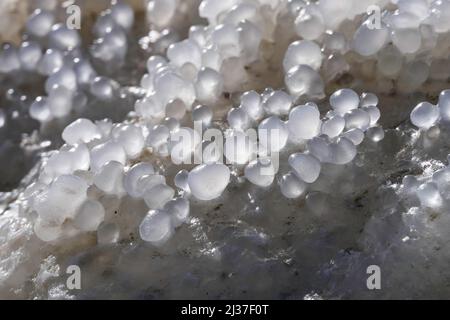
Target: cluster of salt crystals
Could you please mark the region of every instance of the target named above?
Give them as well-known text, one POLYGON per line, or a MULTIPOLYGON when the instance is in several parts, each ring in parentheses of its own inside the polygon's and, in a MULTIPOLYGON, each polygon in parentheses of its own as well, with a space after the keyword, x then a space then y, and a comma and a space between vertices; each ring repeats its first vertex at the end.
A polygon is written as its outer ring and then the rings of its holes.
POLYGON ((31 14, 26 23, 26 40, 17 48, 9 44, 4 45, 0 58, 0 73, 10 74, 20 72, 36 73, 46 77, 45 88, 47 96, 38 96, 28 109, 31 117, 43 123, 56 118, 61 118, 70 114, 73 109, 82 110, 87 103, 87 99, 91 95, 101 100, 107 100, 113 98, 118 86, 116 82, 106 76, 99 76, 92 66, 90 60, 97 59, 112 67, 124 59, 127 49, 127 34, 134 21, 134 12, 126 3, 115 1, 111 8, 101 14, 94 26, 93 32, 98 38, 92 46, 89 54, 85 54, 81 48, 81 37, 77 29, 69 29, 65 24, 56 22, 56 13, 52 11, 38 8, 31 14))
MULTIPOLYGON (((273 30, 265 28, 263 7, 264 1, 249 2, 241 1, 211 1, 205 0, 199 5, 199 14, 208 20, 208 26, 194 25, 190 27, 188 38, 170 45, 167 51, 167 59, 156 55, 150 58, 147 64, 147 72, 141 80, 141 85, 146 91, 146 96, 136 102, 135 110, 140 116, 157 121, 167 116, 179 120, 184 114, 184 110, 191 111, 194 101, 207 105, 211 105, 218 101, 224 91, 232 92, 237 91, 247 81, 244 66, 258 60, 260 43, 264 39, 270 39, 273 30)), ((152 15, 157 22, 161 19, 165 21, 174 14, 176 1, 151 1, 152 15)), ((272 14, 276 16, 278 1, 274 1, 272 14)))
MULTIPOLYGON (((157 245, 163 244, 172 234, 173 230, 189 218, 189 196, 202 201, 212 200, 220 197, 230 181, 231 169, 218 158, 204 158, 205 163, 197 166, 190 171, 182 170, 175 176, 174 184, 178 188, 177 195, 173 188, 167 185, 165 176, 156 173, 152 164, 147 162, 136 162, 145 148, 150 147, 158 153, 161 149, 155 147, 167 144, 174 163, 173 141, 178 141, 174 136, 182 130, 179 126, 158 125, 148 130, 145 125, 120 123, 114 124, 106 120, 94 122, 87 119, 78 119, 63 130, 62 137, 66 144, 47 159, 38 181, 27 189, 33 209, 39 214, 35 224, 36 235, 43 240, 50 241, 84 232, 97 230, 99 241, 118 241, 119 227, 105 220, 105 210, 99 200, 102 195, 110 195, 120 198, 127 196, 138 199, 143 199, 150 210, 140 225, 139 232, 142 239, 157 245)), ((278 169, 274 167, 267 155, 267 150, 281 153, 288 143, 308 145, 304 153, 293 153, 288 160, 293 170, 279 178, 281 193, 288 198, 296 198, 305 194, 308 184, 314 183, 320 173, 322 163, 345 164, 351 162, 356 154, 356 146, 362 142, 365 135, 376 142, 383 138, 383 130, 376 126, 380 113, 377 107, 378 99, 374 94, 364 93, 360 98, 352 89, 340 89, 329 98, 332 109, 322 121, 318 108, 313 102, 291 109, 293 102, 291 97, 282 91, 267 90, 260 95, 253 91, 243 93, 240 107, 230 110, 228 116, 230 128, 224 147, 225 157, 234 165, 244 166, 244 174, 247 180, 260 187, 269 187, 273 182, 278 169), (257 125, 263 152, 258 159, 251 160, 255 151, 254 146, 246 143, 249 139, 245 130, 252 125, 257 125), (237 149, 230 147, 230 138, 242 142, 237 149), (263 139, 276 129, 277 139, 263 139), (280 120, 279 116, 289 114, 287 121, 280 120), (239 118, 251 119, 246 122, 239 118), (230 114, 239 114, 230 118, 230 114)), ((201 106, 196 108, 198 118, 209 124, 211 117, 211 111, 201 106)), ((182 144, 189 157, 196 152, 197 145, 207 143, 198 139, 197 144, 182 144)), ((195 135, 200 135, 193 129, 188 129, 195 135)))
POLYGON ((396 0, 388 1, 384 0, 346 1, 320 0, 316 2, 309 2, 301 0, 290 0, 288 7, 295 20, 295 31, 303 40, 293 42, 289 47, 284 58, 285 83, 292 95, 305 95, 311 97, 323 96, 324 82, 332 80, 338 75, 348 71, 354 61, 350 61, 347 54, 353 51, 359 55, 356 68, 362 64, 376 62, 373 76, 382 79, 394 80, 400 90, 410 92, 420 87, 427 79, 444 80, 448 77, 448 58, 445 38, 450 30, 450 2, 446 0, 396 0), (340 27, 344 21, 354 20, 355 16, 365 13, 367 9, 374 10, 352 34, 345 33, 340 27))
MULTIPOLYGON (((437 170, 432 174, 425 174, 419 177, 408 175, 403 178, 401 190, 407 197, 418 200, 421 207, 439 210, 448 205, 448 200, 450 176, 450 167, 446 166, 437 170)), ((439 136, 439 126, 447 126, 450 119, 450 90, 444 90, 440 93, 437 105, 434 105, 428 102, 420 102, 411 112, 410 117, 411 123, 422 131, 427 132, 428 136, 435 137, 439 136)), ((450 156, 448 156, 446 161, 450 161, 450 156)))
POLYGON ((131 167, 130 162, 138 157, 145 147, 145 131, 142 126, 122 123, 114 124, 106 120, 94 122, 87 119, 78 119, 64 129, 62 136, 66 144, 59 150, 50 155, 44 164, 38 180, 28 188, 26 192, 33 208, 38 215, 35 225, 35 231, 40 240, 51 241, 89 231, 97 231, 98 242, 113 242, 119 239, 119 226, 105 219, 105 209, 99 198, 105 195, 121 198, 127 196, 138 199, 143 199, 151 211, 140 227, 142 239, 158 244, 169 236, 171 232, 188 218, 189 205, 186 199, 174 196, 176 191, 167 185, 165 177, 156 173, 152 164, 141 161, 131 167), (158 228, 146 226, 149 222, 155 223, 158 228), (166 230, 167 234, 161 235, 162 230, 166 230))

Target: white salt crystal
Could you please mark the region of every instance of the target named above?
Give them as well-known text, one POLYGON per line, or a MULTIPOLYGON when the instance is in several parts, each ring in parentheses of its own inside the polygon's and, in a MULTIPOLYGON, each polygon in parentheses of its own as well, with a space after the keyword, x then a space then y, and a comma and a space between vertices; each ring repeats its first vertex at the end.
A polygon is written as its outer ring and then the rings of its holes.
POLYGON ((319 70, 322 63, 323 57, 320 47, 315 42, 307 40, 299 40, 301 41, 296 41, 290 44, 287 49, 283 61, 283 66, 285 73, 289 71, 292 68, 299 65, 307 65, 316 71, 319 70))
POLYGON ((170 215, 164 210, 150 210, 143 220, 139 226, 139 232, 140 236, 143 240, 151 243, 157 246, 161 245, 169 239, 173 233, 173 228, 170 215))
POLYGON ((256 159, 252 161, 245 167, 244 174, 247 180, 256 185, 262 187, 267 187, 271 185, 274 179, 275 173, 275 169, 271 163, 270 159, 256 159))
POLYGON ((95 231, 104 219, 105 215, 105 210, 102 204, 95 200, 86 200, 81 206, 78 211, 74 219, 74 224, 77 229, 84 231, 95 231))
POLYGON ((146 175, 151 175, 155 172, 152 164, 145 162, 140 163, 136 164, 127 171, 124 180, 124 187, 127 193, 132 197, 138 198, 142 195, 142 191, 138 187, 138 182, 140 178, 146 175))
POLYGON ((289 114, 289 119, 287 122, 290 138, 294 140, 303 139, 311 139, 319 133, 321 125, 320 113, 316 105, 310 104, 294 107, 289 114))
POLYGON ((90 120, 83 118, 79 118, 70 124, 63 130, 62 135, 63 140, 67 143, 73 145, 81 142, 88 143, 93 140, 101 138, 101 133, 97 126, 90 120))
POLYGON ((290 172, 282 176, 279 182, 281 193, 287 198, 297 198, 304 194, 307 188, 307 185, 293 173, 291 172, 290 172))
POLYGON ((124 167, 122 163, 115 161, 109 161, 101 167, 101 169, 94 176, 94 182, 95 186, 104 192, 108 194, 113 194, 118 195, 124 193, 124 167))
POLYGON ((342 115, 354 109, 358 108, 360 102, 359 97, 356 92, 351 89, 341 89, 334 92, 330 97, 329 101, 331 106, 338 114, 342 115))
POLYGON ((420 128, 429 128, 435 124, 439 120, 440 111, 438 107, 428 102, 421 102, 413 109, 410 115, 410 119, 412 123, 416 126, 420 128))
POLYGON ((230 181, 230 171, 228 167, 222 164, 216 163, 214 164, 207 164, 199 165, 189 172, 188 179, 188 183, 190 190, 195 197, 200 200, 211 200, 220 197, 230 181))
POLYGON ((313 183, 319 176, 321 169, 321 164, 319 160, 313 156, 309 154, 299 153, 294 153, 289 156, 288 160, 289 164, 292 168, 297 176, 305 182, 309 183, 313 183))

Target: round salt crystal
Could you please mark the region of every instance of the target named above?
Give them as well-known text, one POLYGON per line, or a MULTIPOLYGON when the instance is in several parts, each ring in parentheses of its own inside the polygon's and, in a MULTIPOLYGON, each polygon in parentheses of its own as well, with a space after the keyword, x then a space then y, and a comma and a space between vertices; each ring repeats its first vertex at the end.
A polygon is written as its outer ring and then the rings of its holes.
POLYGON ((255 159, 246 166, 244 170, 244 174, 247 180, 256 185, 262 187, 267 187, 271 185, 274 179, 275 173, 275 169, 271 163, 270 159, 255 159))
POLYGON ((440 112, 438 107, 428 102, 421 102, 413 109, 410 115, 411 123, 420 128, 429 128, 435 124, 439 118, 440 112))
POLYGON ((375 94, 371 93, 365 92, 361 94, 360 105, 360 107, 370 107, 374 106, 376 107, 378 105, 379 101, 378 97, 375 94))
POLYGON ((63 232, 61 226, 50 223, 47 221, 43 221, 42 219, 38 218, 35 223, 33 229, 37 237, 41 240, 46 242, 50 242, 56 240, 62 236, 63 232))
POLYGON ((253 141, 250 136, 240 131, 236 131, 230 136, 226 138, 224 148, 224 153, 227 163, 234 164, 244 164, 248 162, 254 155, 256 151, 256 141, 253 141))
POLYGON ((135 158, 140 155, 145 145, 145 142, 142 130, 139 126, 135 125, 125 125, 113 130, 112 134, 116 142, 117 142, 122 146, 126 153, 128 158, 135 158))
POLYGON ((198 101, 206 103, 214 103, 220 96, 222 92, 223 88, 223 82, 221 74, 215 70, 210 68, 204 67, 197 73, 197 78, 195 83, 195 87, 198 101))
POLYGON ((444 121, 450 121, 450 90, 444 90, 440 93, 439 98, 438 105, 441 117, 444 121))
POLYGON ((289 71, 292 68, 299 65, 307 65, 315 70, 319 70, 322 63, 323 57, 320 47, 315 42, 307 40, 299 40, 301 41, 296 41, 290 44, 287 49, 283 61, 283 66, 285 73, 289 71))
POLYGON ((416 52, 421 48, 422 37, 419 29, 400 29, 394 29, 391 33, 391 37, 394 45, 404 54, 412 54, 416 52))
POLYGON ((441 206, 443 202, 442 198, 440 194, 436 183, 432 182, 428 182, 419 186, 416 192, 417 196, 419 199, 421 203, 421 205, 425 207, 436 208, 441 206))
POLYGON ((365 107, 361 109, 363 110, 369 114, 370 120, 370 126, 372 126, 376 125, 376 124, 380 118, 381 114, 379 108, 375 106, 368 106, 370 107, 365 107))
POLYGON ((165 176, 157 174, 148 174, 150 175, 145 175, 140 177, 137 182, 137 189, 141 192, 141 196, 143 196, 146 190, 149 190, 154 187, 158 185, 166 185, 166 181, 165 176))
POLYGON ((353 5, 351 1, 347 1, 337 2, 334 0, 322 0, 318 2, 318 6, 324 18, 327 18, 323 20, 329 29, 337 29, 341 22, 345 20, 348 17, 353 5))
POLYGON ((220 197, 230 181, 230 171, 228 167, 219 163, 213 163, 211 164, 207 164, 199 165, 189 172, 188 179, 188 183, 190 190, 194 196, 196 198, 200 200, 211 200, 220 197))
POLYGON ((330 97, 329 101, 332 108, 339 114, 344 114, 354 109, 358 108, 360 102, 359 97, 356 92, 351 89, 341 89, 334 92, 330 97))
POLYGON ((337 142, 330 145, 331 151, 331 157, 330 162, 336 164, 343 165, 351 162, 355 158, 357 151, 355 146, 352 141, 344 137, 340 137, 337 142))
POLYGON ((77 229, 84 231, 95 231, 104 219, 105 215, 105 210, 102 204, 95 200, 86 200, 81 206, 77 214, 74 219, 74 224, 77 229))
POLYGON ((358 28, 353 37, 353 42, 352 44, 355 51, 356 52, 363 56, 370 56, 375 54, 383 48, 388 41, 389 37, 389 32, 386 26, 382 25, 381 28, 374 28, 369 24, 373 23, 369 20, 367 20, 358 28))
POLYGON ((43 37, 47 35, 50 31, 54 22, 54 16, 51 12, 39 9, 36 9, 31 15, 28 19, 26 23, 26 30, 28 33, 37 37, 43 37))
POLYGON ((367 137, 374 142, 378 142, 382 140, 384 137, 384 130, 380 127, 370 127, 366 132, 367 137))
POLYGON ((323 162, 327 163, 331 161, 331 148, 329 143, 327 139, 322 136, 318 136, 320 137, 315 137, 308 141, 307 144, 308 149, 309 153, 315 157, 321 162, 323 162))
POLYGON ((237 28, 229 24, 221 24, 214 27, 210 37, 211 42, 217 46, 221 53, 224 59, 232 57, 236 57, 240 55, 239 34, 237 28))
POLYGON ((77 80, 76 73, 71 68, 67 67, 63 67, 51 75, 47 79, 45 85, 46 92, 48 93, 56 86, 62 86, 71 91, 75 91, 77 87, 77 80))
POLYGON ((223 62, 223 58, 221 54, 216 47, 209 47, 211 48, 207 48, 202 51, 202 66, 210 68, 219 72, 221 68, 223 62))
POLYGON ((316 181, 319 176, 321 169, 321 164, 319 160, 313 156, 309 154, 298 153, 294 153, 289 156, 288 160, 289 164, 293 169, 295 174, 306 183, 312 183, 316 181))
POLYGON ((100 244, 110 244, 115 243, 119 240, 120 236, 120 231, 119 226, 115 223, 108 223, 102 222, 104 223, 101 223, 97 230, 97 242, 100 244))
POLYGON ((38 44, 39 43, 26 41, 21 44, 19 51, 19 58, 22 66, 25 70, 30 71, 35 70, 40 59, 41 59, 42 55, 42 49, 40 45, 38 44))
POLYGON ((127 4, 124 2, 120 1, 115 4, 111 7, 111 16, 118 25, 119 25, 126 30, 128 30, 132 27, 134 20, 134 12, 132 8, 127 4))
POLYGON ((186 222, 189 216, 190 209, 189 206, 189 201, 184 198, 177 198, 171 200, 164 205, 164 210, 169 213, 172 223, 173 227, 177 227, 181 225, 182 223, 186 222))
POLYGON ((186 107, 183 101, 179 99, 175 99, 170 101, 169 101, 165 108, 166 116, 169 117, 176 118, 174 119, 180 120, 183 118, 186 113, 186 107))
POLYGON ((258 134, 260 145, 264 153, 265 151, 267 156, 273 152, 278 152, 283 149, 287 142, 289 134, 289 131, 286 124, 276 116, 272 116, 267 118, 260 123, 258 127, 258 134))
POLYGON ((98 173, 94 174, 94 181, 95 186, 104 192, 108 194, 120 194, 124 192, 123 180, 124 178, 124 169, 123 164, 116 161, 109 161, 101 167, 98 173))
POLYGON ((173 232, 173 228, 171 220, 170 214, 163 210, 151 210, 144 218, 139 226, 139 233, 142 240, 149 242, 156 246, 159 246, 165 243, 171 236, 173 232))
POLYGON ((240 130, 244 130, 247 129, 250 123, 248 122, 250 121, 248 116, 246 112, 240 108, 231 108, 228 113, 227 116, 227 121, 232 128, 240 130))
POLYGON ((345 114, 346 128, 349 129, 357 128, 362 130, 364 131, 368 129, 370 125, 370 116, 368 113, 361 109, 355 109, 350 111, 345 114))
POLYGON ((291 68, 285 76, 285 83, 288 89, 291 94, 297 97, 305 95, 311 98, 322 98, 324 95, 324 83, 319 73, 309 66, 305 65, 300 65, 295 67, 291 68))
POLYGON ((91 168, 94 172, 98 172, 104 164, 108 162, 113 160, 123 164, 125 164, 126 160, 126 155, 125 151, 122 146, 118 143, 113 141, 108 141, 104 143, 99 145, 98 145, 91 150, 91 168))
POLYGON ((193 103, 196 97, 195 93, 195 89, 193 83, 184 79, 177 74, 171 71, 167 70, 159 75, 155 76, 155 91, 157 95, 158 100, 165 104, 174 99, 178 98, 183 101, 187 109, 190 110, 193 103))
POLYGON ((169 186, 165 184, 158 184, 154 186, 145 186, 142 196, 145 202, 150 209, 159 209, 163 208, 166 203, 174 197, 175 191, 169 186))
POLYGON ((150 131, 147 137, 147 145, 157 150, 161 145, 165 144, 170 136, 170 130, 164 125, 155 125, 150 131))
POLYGON ((429 6, 426 0, 398 0, 397 5, 402 12, 407 12, 411 13, 415 15, 420 19, 424 19, 428 16, 429 12, 429 6))
POLYGON ((178 67, 182 67, 185 63, 192 63, 198 70, 201 66, 201 51, 199 47, 195 41, 188 39, 170 45, 167 51, 167 56, 171 63, 178 67))
POLYGON ((189 28, 189 39, 191 39, 195 41, 199 47, 205 47, 207 35, 206 32, 206 27, 201 25, 194 25, 189 28))
POLYGON ((89 170, 90 162, 90 155, 88 147, 83 143, 81 143, 70 147, 68 151, 69 156, 71 157, 71 167, 74 172, 78 170, 85 171, 89 170))
POLYGON ((174 178, 174 182, 175 186, 185 191, 189 191, 188 179, 189 171, 182 169, 176 174, 174 178))
POLYGON ((177 131, 180 127, 180 124, 178 120, 174 118, 170 117, 165 117, 161 124, 169 129, 169 132, 173 132, 177 131))
POLYGON ((90 86, 90 91, 94 96, 100 100, 109 100, 113 98, 114 96, 117 85, 112 79, 106 77, 100 76, 99 77, 95 77, 90 86))
POLYGON ((73 92, 65 87, 63 86, 55 85, 49 93, 47 100, 52 114, 55 117, 62 117, 67 116, 70 112, 72 107, 73 99, 73 92))
POLYGON ((263 115, 263 110, 261 102, 261 98, 259 94, 257 92, 253 91, 248 91, 244 93, 243 93, 241 97, 241 103, 240 108, 253 120, 259 120, 263 115))
POLYGON ((291 172, 290 172, 282 176, 279 182, 281 193, 287 198, 294 199, 292 198, 297 198, 304 194, 307 188, 307 185, 293 173, 291 172))
POLYGON ((350 140, 355 146, 360 144, 363 142, 364 138, 364 133, 361 129, 357 128, 353 128, 345 132, 342 136, 350 140))
POLYGON ((157 55, 152 55, 154 56, 150 56, 146 63, 147 69, 149 73, 152 73, 156 72, 157 69, 163 66, 167 65, 167 61, 164 57, 157 55))
POLYGON ((75 59, 74 64, 74 70, 76 74, 78 84, 86 86, 90 84, 95 78, 96 77, 96 73, 92 66, 89 62, 88 60, 80 59, 75 59))
POLYGON ((177 9, 177 0, 150 0, 147 5, 147 17, 150 23, 154 24, 160 27, 164 27, 168 26, 175 14, 177 9))
POLYGON ((73 218, 79 206, 85 201, 87 196, 86 192, 88 187, 87 183, 82 179, 74 175, 61 175, 54 180, 45 194, 37 200, 35 209, 38 213, 40 218, 49 221, 62 224, 66 218, 73 218))
POLYGON ((323 123, 321 129, 322 134, 324 134, 331 138, 337 137, 337 136, 341 134, 345 127, 345 120, 342 116, 336 115, 335 115, 323 123))
POLYGON ((101 138, 101 134, 98 128, 92 121, 88 119, 81 118, 76 120, 70 124, 63 130, 62 135, 63 140, 67 143, 72 145, 81 142, 87 143, 95 139, 101 138))
MULTIPOLYGON (((150 119, 154 117, 158 118, 162 118, 164 115, 164 107, 160 101, 159 101, 154 93, 148 95, 143 98, 136 101, 135 105, 135 109, 138 115, 146 119, 150 119)), ((172 116, 176 116, 175 112, 174 114, 170 113, 172 116)))
POLYGON ((31 117, 41 122, 45 122, 51 119, 52 116, 50 110, 48 100, 46 97, 37 97, 33 103, 31 105, 29 111, 31 117))
POLYGON ((267 98, 263 104, 264 108, 268 114, 277 115, 284 115, 288 114, 293 102, 293 100, 291 96, 283 91, 279 90, 272 92, 267 98))
POLYGON ((137 198, 142 195, 142 191, 138 187, 138 182, 140 178, 146 175, 151 175, 155 172, 152 164, 145 162, 140 163, 136 164, 128 170, 125 176, 124 181, 124 187, 127 193, 132 197, 137 198))
POLYGON ((294 140, 305 139, 311 139, 318 134, 321 126, 320 113, 316 105, 310 104, 294 107, 289 114, 289 120, 287 121, 287 125, 289 130, 290 138, 294 140))
POLYGON ((52 28, 48 36, 50 47, 65 51, 71 49, 78 47, 81 43, 81 38, 79 34, 76 30, 70 29, 62 24, 55 24, 52 28))
POLYGON ((52 49, 47 49, 46 51, 40 60, 38 64, 38 70, 41 74, 45 75, 49 75, 57 71, 62 67, 64 63, 64 59, 63 55, 60 50, 52 49))
POLYGON ((93 32, 98 38, 102 37, 114 27, 116 23, 110 13, 110 11, 106 11, 101 13, 100 14, 97 18, 93 27, 93 32))
POLYGON ((319 38, 325 31, 325 25, 323 16, 317 8, 314 3, 308 5, 301 10, 295 21, 295 30, 298 35, 307 40, 314 40, 319 38))
POLYGON ((192 114, 192 118, 194 122, 197 122, 202 124, 202 126, 208 127, 211 123, 213 115, 213 112, 210 107, 203 105, 198 105, 193 109, 192 114))
POLYGON ((8 73, 19 70, 21 68, 21 64, 17 50, 15 47, 9 44, 4 44, 2 50, 0 53, 0 73, 8 73))

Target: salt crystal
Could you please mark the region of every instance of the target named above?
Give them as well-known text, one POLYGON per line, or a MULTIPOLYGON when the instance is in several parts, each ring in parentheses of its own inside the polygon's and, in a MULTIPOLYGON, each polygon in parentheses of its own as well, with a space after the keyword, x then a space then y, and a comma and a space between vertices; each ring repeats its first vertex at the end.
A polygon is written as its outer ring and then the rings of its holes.
POLYGON ((230 181, 230 171, 228 167, 222 164, 216 163, 214 164, 207 164, 199 165, 189 172, 188 179, 188 183, 190 190, 195 197, 200 200, 211 200, 220 197, 230 181))

